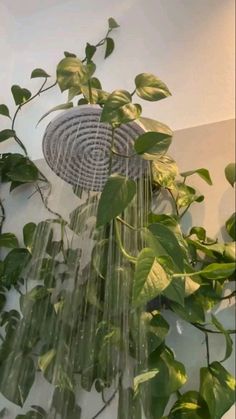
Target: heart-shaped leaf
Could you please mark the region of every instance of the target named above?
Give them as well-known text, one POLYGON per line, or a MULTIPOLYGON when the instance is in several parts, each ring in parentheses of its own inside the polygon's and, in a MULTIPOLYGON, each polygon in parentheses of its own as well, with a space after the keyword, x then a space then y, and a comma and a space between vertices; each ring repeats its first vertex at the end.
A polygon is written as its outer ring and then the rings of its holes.
POLYGON ((168 149, 171 143, 171 137, 170 137, 165 134, 154 132, 148 132, 139 136, 135 141, 134 147, 136 152, 139 154, 149 153, 152 154, 161 154, 165 153, 168 149))
POLYGON ((6 105, 2 104, 0 106, 0 115, 2 115, 10 118, 11 119, 8 107, 6 105))
POLYGON ((11 89, 14 100, 16 105, 20 105, 29 99, 30 99, 31 95, 31 93, 28 89, 22 88, 18 85, 13 85, 11 89))
POLYGON ((235 399, 235 395, 236 385, 235 380, 229 372, 218 362, 214 362, 207 368, 202 368, 200 374, 200 393, 201 395, 207 403, 209 410, 211 418, 218 419, 222 418, 224 414, 234 403, 235 399))
POLYGON ((18 239, 17 238, 14 234, 10 233, 3 233, 1 234, 0 235, 0 247, 13 248, 19 247, 18 239))
POLYGON ((197 174, 207 183, 210 185, 212 185, 212 180, 210 174, 208 170, 204 168, 200 168, 198 169, 189 171, 181 173, 181 176, 185 178, 192 175, 197 174))
POLYGON ((57 81, 62 92, 72 87, 79 87, 87 81, 88 76, 86 68, 83 64, 78 58, 72 57, 67 57, 60 61, 57 67, 57 81))
POLYGON ((118 24, 114 18, 111 17, 108 19, 109 29, 114 29, 119 27, 120 25, 118 24))
POLYGON ((10 138, 13 138, 15 135, 15 131, 10 129, 5 129, 1 131, 0 132, 0 142, 2 142, 10 138))
POLYGON ((100 198, 98 206, 97 217, 97 227, 104 225, 122 213, 124 210, 132 200, 136 192, 136 184, 134 181, 123 176, 115 175, 110 176, 105 185, 100 198))
POLYGON ((152 74, 148 73, 142 73, 138 75, 135 77, 136 92, 142 99, 150 101, 157 101, 167 97, 171 94, 168 88, 165 83, 162 82, 159 78, 152 74))
POLYGON ((226 178, 232 187, 233 187, 235 182, 236 182, 236 163, 231 163, 227 165, 225 169, 225 174, 226 178))
POLYGON ((31 78, 48 78, 51 76, 49 75, 48 75, 46 71, 40 68, 37 68, 33 70, 31 74, 31 78))
POLYGON ((171 280, 170 278, 162 267, 158 262, 152 249, 150 248, 144 248, 140 253, 138 257, 134 278, 133 287, 132 305, 135 307, 146 304, 155 297, 159 295, 169 285, 171 280))
POLYGON ((112 53, 115 47, 115 44, 113 39, 109 37, 107 38, 106 39, 106 43, 105 58, 109 57, 112 53))

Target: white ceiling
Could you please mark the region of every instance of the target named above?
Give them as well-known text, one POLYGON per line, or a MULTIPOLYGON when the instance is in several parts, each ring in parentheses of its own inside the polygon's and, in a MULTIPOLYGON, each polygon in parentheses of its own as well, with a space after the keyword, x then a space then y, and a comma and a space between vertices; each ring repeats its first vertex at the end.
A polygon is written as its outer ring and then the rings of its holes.
POLYGON ((1 2, 9 11, 14 17, 25 16, 30 15, 36 13, 40 10, 63 3, 66 1, 64 0, 0 0, 0 4, 1 2))

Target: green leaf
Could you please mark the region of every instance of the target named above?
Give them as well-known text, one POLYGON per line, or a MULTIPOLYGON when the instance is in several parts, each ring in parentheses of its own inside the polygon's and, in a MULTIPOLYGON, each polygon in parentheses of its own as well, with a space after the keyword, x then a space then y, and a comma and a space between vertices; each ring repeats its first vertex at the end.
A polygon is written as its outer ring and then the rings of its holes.
POLYGON ((136 139, 134 145, 135 151, 139 154, 149 153, 152 154, 161 154, 165 153, 168 149, 171 143, 171 137, 166 135, 166 134, 156 132, 152 131, 154 132, 148 132, 141 135, 136 139))
POLYGON ((235 181, 236 183, 236 163, 231 163, 227 165, 225 169, 225 176, 228 181, 233 188, 235 181))
POLYGON ((34 241, 34 237, 37 226, 35 223, 31 222, 29 223, 27 223, 23 228, 23 235, 24 243, 27 249, 30 251, 32 250, 32 246, 34 241))
POLYGON ((148 118, 144 117, 140 117, 139 120, 139 121, 146 131, 154 131, 159 133, 164 136, 168 137, 172 137, 173 135, 173 131, 166 125, 158 121, 148 118))
POLYGON ((135 307, 146 304, 155 297, 159 295, 170 283, 170 278, 156 259, 155 254, 152 249, 148 248, 144 248, 139 254, 134 275, 133 288, 132 305, 135 307))
MULTIPOLYGON (((148 348, 148 352, 149 354, 156 350, 161 344, 164 340, 169 330, 169 325, 159 312, 155 311, 151 313, 144 312, 146 313, 143 313, 141 319, 144 325, 147 334, 148 348)), ((135 335, 137 338, 139 337, 135 335)))
POLYGON ((114 126, 118 126, 138 118, 140 116, 141 110, 139 105, 133 104, 131 103, 132 99, 130 93, 124 90, 114 90, 108 97, 104 105, 103 110, 101 116, 101 122, 107 122, 114 126))
POLYGON ((226 279, 230 276, 235 272, 236 267, 235 263, 212 263, 207 266, 202 270, 200 272, 201 276, 205 277, 206 278, 214 280, 221 279, 226 279))
POLYGON ((91 87, 97 89, 102 90, 102 86, 101 83, 98 78, 94 77, 93 77, 90 79, 91 87))
POLYGON ((42 116, 38 122, 37 125, 47 116, 51 113, 55 111, 63 110, 68 109, 72 107, 73 107, 73 102, 67 102, 67 103, 59 105, 57 105, 57 106, 53 108, 42 116))
POLYGON ((97 47, 92 45, 88 43, 86 45, 85 52, 87 61, 91 61, 91 60, 95 53, 97 48, 95 48, 97 47))
POLYGON ((151 168, 152 168, 152 174, 153 182, 165 188, 170 188, 173 186, 175 179, 178 174, 178 168, 175 161, 169 156, 165 155, 161 156, 155 156, 147 154, 147 156, 145 153, 144 158, 149 158, 149 157, 153 160, 151 168))
POLYGON ((8 253, 4 260, 4 279, 3 284, 8 288, 12 287, 11 286, 11 285, 15 285, 19 279, 22 272, 24 268, 29 260, 30 255, 27 249, 19 248, 16 249, 14 249, 8 253))
POLYGON ((120 215, 132 200, 135 195, 136 191, 136 183, 132 180, 120 175, 111 175, 108 179, 105 185, 100 198, 98 206, 97 217, 97 227, 104 225, 109 222, 117 216, 120 215))
POLYGON ((47 74, 46 71, 40 68, 37 68, 33 70, 31 74, 31 78, 47 78, 51 76, 47 74))
POLYGON ((135 77, 136 92, 142 99, 150 101, 157 101, 167 97, 171 94, 168 88, 159 78, 152 74, 148 73, 142 73, 138 75, 135 77))
POLYGON ((7 174, 8 178, 13 181, 16 182, 27 183, 31 183, 37 181, 39 176, 39 172, 37 168, 33 162, 28 159, 25 159, 11 169, 7 174))
POLYGON ((214 362, 207 368, 202 368, 200 372, 200 393, 201 395, 207 403, 209 410, 211 418, 217 419, 221 419, 225 412, 227 412, 234 403, 235 397, 235 393, 236 385, 235 380, 223 366, 218 362, 214 362))
POLYGON ((166 255, 170 257, 173 261, 176 266, 177 270, 183 271, 184 267, 184 262, 183 251, 174 233, 166 226, 160 223, 154 223, 156 224, 151 224, 148 228, 151 233, 152 233, 154 240, 150 237, 151 242, 152 246, 151 246, 157 257, 166 255))
POLYGON ((194 174, 198 174, 203 180, 210 185, 214 184, 212 182, 212 180, 210 174, 208 170, 204 168, 200 168, 200 169, 193 170, 181 173, 181 176, 185 178, 194 174))
POLYGON ((18 239, 17 238, 14 234, 10 233, 3 233, 1 234, 0 235, 0 247, 13 248, 19 247, 18 239))
POLYGON ((11 119, 8 107, 6 105, 2 104, 0 104, 0 115, 2 115, 10 118, 11 119))
POLYGON ((145 371, 134 377, 134 394, 137 395, 137 392, 138 394, 140 384, 144 383, 152 379, 157 375, 159 371, 158 369, 153 369, 155 370, 149 370, 145 371))
POLYGON ((114 29, 119 27, 120 25, 116 22, 114 18, 111 17, 108 19, 109 29, 114 29))
POLYGON ((77 104, 79 106, 84 105, 89 103, 87 99, 83 98, 79 99, 79 100, 77 104))
POLYGON ((7 358, 1 365, 0 370, 0 392, 9 400, 17 405, 22 407, 26 399, 33 384, 35 376, 35 372, 34 363, 32 359, 28 356, 26 356, 21 353, 16 353, 12 351, 7 358))
POLYGON ((211 315, 212 321, 212 322, 217 329, 218 330, 224 335, 226 343, 226 348, 225 357, 219 362, 223 362, 231 356, 233 349, 233 342, 228 332, 214 315, 213 314, 211 315))
POLYGON ((204 196, 200 195, 200 196, 196 194, 196 190, 193 188, 185 184, 177 182, 179 183, 176 184, 177 190, 176 188, 177 197, 176 202, 179 208, 190 206, 193 202, 201 202, 204 200, 204 196))
POLYGON ((18 85, 13 85, 11 89, 12 94, 16 105, 20 105, 25 102, 31 97, 31 93, 28 89, 22 88, 18 85))
POLYGON ((64 51, 65 58, 66 57, 76 58, 77 57, 76 54, 66 51, 64 51))
POLYGON ((47 371, 46 370, 49 366, 55 357, 56 355, 56 351, 55 349, 51 349, 46 353, 40 356, 38 360, 38 365, 41 371, 43 372, 47 371))
POLYGON ((81 415, 81 410, 79 406, 75 404, 75 396, 73 392, 67 389, 63 389, 57 388, 54 390, 53 397, 52 406, 60 416, 63 419, 80 419, 81 415))
POLYGON ((13 138, 15 135, 15 131, 10 129, 5 129, 1 131, 0 132, 0 142, 2 142, 10 138, 13 138))
POLYGON ((70 213, 69 218, 70 218, 70 222, 69 226, 71 230, 75 232, 76 234, 80 234, 87 230, 88 226, 88 225, 91 221, 91 218, 96 216, 98 201, 97 196, 94 195, 70 213))
POLYGON ((105 58, 109 57, 112 53, 115 47, 115 44, 113 39, 109 37, 107 38, 106 39, 106 43, 105 58))
POLYGON ((192 322, 195 323, 203 323, 205 320, 205 314, 204 310, 202 306, 198 300, 194 295, 191 295, 191 296, 185 299, 184 302, 184 306, 181 305, 175 302, 171 302, 170 304, 173 311, 186 321, 190 323, 192 322))
POLYGON ((172 393, 176 392, 179 388, 183 386, 187 380, 187 377, 184 365, 181 363, 175 360, 172 351, 166 347, 159 355, 158 351, 152 353, 149 360, 150 368, 158 368, 159 372, 147 388, 154 397, 164 398, 165 397, 169 397, 172 393))
POLYGON ((224 254, 223 252, 224 261, 229 262, 236 262, 236 242, 231 242, 229 243, 225 243, 224 248, 224 254))
POLYGON ((232 214, 226 222, 226 229, 231 238, 236 241, 236 212, 232 214))
POLYGON ((57 67, 57 81, 62 92, 72 87, 80 87, 86 82, 88 77, 86 68, 83 64, 78 58, 72 57, 67 57, 60 61, 57 67))
POLYGON ((199 240, 201 241, 205 241, 206 237, 206 231, 203 227, 199 227, 195 226, 191 228, 189 235, 196 235, 199 240))
POLYGON ((168 419, 185 419, 189 418, 194 419, 209 419, 209 414, 208 407, 205 401, 198 392, 194 391, 189 391, 184 394, 180 396, 171 409, 169 416, 168 414, 168 419))
POLYGON ((169 299, 181 305, 182 306, 184 305, 185 289, 185 281, 181 278, 173 278, 169 286, 164 290, 163 295, 169 299))

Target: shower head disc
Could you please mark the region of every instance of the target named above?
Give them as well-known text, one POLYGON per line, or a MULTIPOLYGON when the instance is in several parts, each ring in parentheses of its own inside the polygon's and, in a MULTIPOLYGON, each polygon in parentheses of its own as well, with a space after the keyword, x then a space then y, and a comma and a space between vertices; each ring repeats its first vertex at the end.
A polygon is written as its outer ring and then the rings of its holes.
MULTIPOLYGON (((112 128, 106 123, 100 122, 101 108, 97 106, 84 105, 70 109, 54 119, 47 127, 43 139, 43 153, 48 164, 53 171, 61 178, 67 182, 75 186, 79 186, 86 190, 97 191, 101 191, 109 175, 109 170, 111 158, 112 128)), ((116 173, 126 176, 135 180, 142 176, 147 167, 147 163, 137 155, 129 159, 123 156, 128 156, 134 153, 133 145, 136 138, 145 132, 143 128, 136 122, 131 122, 121 126, 115 130, 113 150, 121 156, 112 153, 112 159, 111 174, 116 173)))

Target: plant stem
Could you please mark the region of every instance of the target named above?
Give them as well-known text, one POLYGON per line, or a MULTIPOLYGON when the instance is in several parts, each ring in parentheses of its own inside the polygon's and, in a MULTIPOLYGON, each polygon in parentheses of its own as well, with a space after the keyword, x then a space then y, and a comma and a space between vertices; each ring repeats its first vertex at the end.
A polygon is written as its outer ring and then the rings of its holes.
POLYGON ((135 153, 131 155, 124 155, 117 152, 112 148, 111 151, 114 155, 116 155, 120 157, 127 158, 128 159, 133 157, 137 154, 135 153))
MULTIPOLYGON (((47 79, 46 77, 42 85, 38 91, 36 93, 23 103, 18 106, 14 114, 12 121, 11 129, 14 130, 15 126, 16 119, 19 112, 22 108, 24 106, 30 102, 42 93, 56 86, 57 82, 58 81, 55 82, 51 85, 44 89, 44 87, 47 81, 47 79)), ((27 151, 24 145, 17 135, 15 133, 14 138, 17 143, 22 149, 27 157, 28 154, 27 151)))
POLYGON ((107 407, 112 401, 115 397, 118 391, 119 387, 117 387, 113 394, 111 396, 105 403, 103 407, 92 417, 92 419, 96 419, 107 407))
POLYGON ((207 359, 207 364, 209 368, 210 365, 210 357, 209 342, 208 334, 206 331, 205 336, 206 349, 207 359))
POLYGON ((0 204, 1 214, 0 218, 1 216, 0 227, 0 233, 2 232, 2 228, 5 220, 6 219, 6 215, 4 206, 2 201, 0 198, 0 204))
MULTIPOLYGON (((191 321, 191 325, 192 325, 204 333, 223 334, 222 333, 222 332, 209 329, 196 323, 192 323, 191 321)), ((236 332, 236 330, 235 330, 230 329, 226 331, 230 334, 235 334, 236 332)))
POLYGON ((130 229, 134 231, 137 231, 141 229, 137 228, 136 228, 131 225, 124 220, 118 216, 119 217, 116 217, 117 220, 124 225, 130 229))
POLYGON ((124 248, 122 243, 121 240, 118 224, 116 218, 114 221, 116 236, 118 244, 123 255, 131 262, 135 264, 136 264, 137 260, 136 258, 129 254, 128 254, 124 248))
POLYGON ((187 212, 191 205, 190 203, 182 213, 180 216, 180 219, 184 218, 183 217, 187 212))
POLYGON ((169 193, 173 201, 175 208, 176 214, 179 218, 179 212, 177 204, 173 194, 171 190, 172 189, 167 188, 167 190, 169 193))

